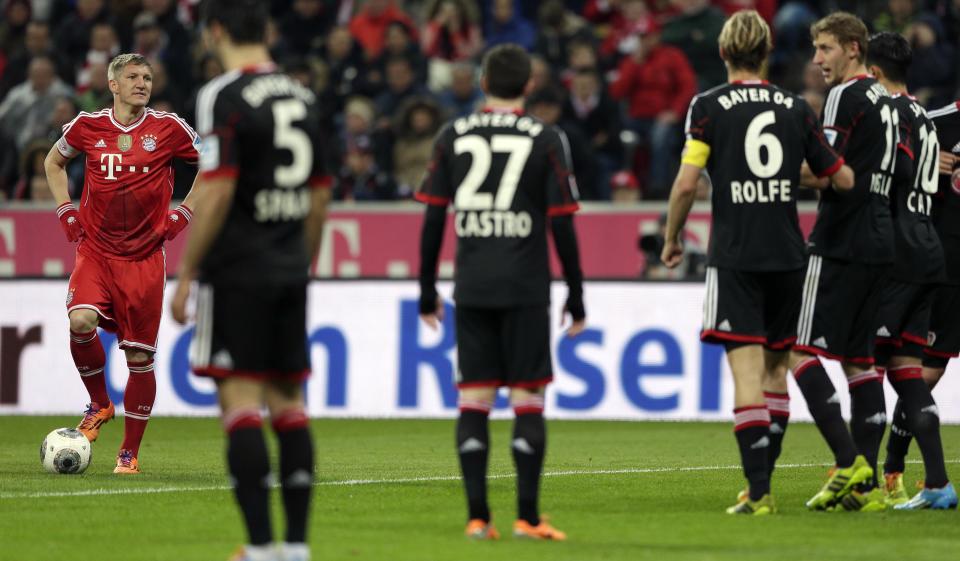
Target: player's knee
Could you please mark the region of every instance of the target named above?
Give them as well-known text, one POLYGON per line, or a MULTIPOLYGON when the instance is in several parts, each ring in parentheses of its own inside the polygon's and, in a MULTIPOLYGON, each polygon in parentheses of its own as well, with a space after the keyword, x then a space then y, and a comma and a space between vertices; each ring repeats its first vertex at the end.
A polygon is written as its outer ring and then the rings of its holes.
POLYGON ((154 354, 155 353, 137 349, 129 349, 124 349, 125 358, 128 364, 135 363, 143 363, 151 360, 154 354))
POLYGON ((935 387, 945 372, 948 360, 943 358, 938 357, 924 356, 923 363, 922 376, 927 385, 931 388, 935 387))
POLYGON ((69 315, 70 330, 76 333, 89 333, 97 328, 99 318, 96 312, 86 309, 78 309, 70 312, 69 315))
POLYGON ((542 387, 529 389, 517 388, 511 389, 510 399, 511 405, 518 419, 522 416, 529 415, 542 415, 544 408, 544 389, 542 387))
POLYGON ((464 388, 459 390, 459 400, 460 404, 468 403, 479 404, 490 404, 490 408, 495 401, 497 389, 493 387, 480 387, 476 388, 464 388))

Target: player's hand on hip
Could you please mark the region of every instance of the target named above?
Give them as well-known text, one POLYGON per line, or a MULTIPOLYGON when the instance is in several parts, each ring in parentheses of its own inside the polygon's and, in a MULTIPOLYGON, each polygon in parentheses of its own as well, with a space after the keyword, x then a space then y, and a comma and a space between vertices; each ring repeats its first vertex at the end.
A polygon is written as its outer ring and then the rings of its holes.
POLYGON ((164 238, 169 241, 174 239, 183 230, 187 227, 192 217, 192 210, 185 205, 180 205, 175 209, 167 213, 167 217, 166 228, 164 234, 164 238))
POLYGON ((666 240, 661 255, 661 260, 666 267, 671 268, 677 267, 683 260, 683 245, 680 241, 666 240))
POLYGON ((565 331, 568 337, 575 337, 584 331, 586 326, 585 317, 586 319, 585 309, 583 301, 582 293, 577 294, 571 293, 568 297, 561 314, 561 328, 565 327, 567 315, 572 321, 569 328, 565 331))
POLYGON ((177 287, 171 302, 170 307, 173 318, 176 322, 182 325, 186 324, 188 320, 187 307, 187 302, 189 298, 191 290, 191 281, 181 278, 178 282, 177 287))
POLYGON ((439 329, 440 325, 443 321, 444 317, 444 304, 442 299, 439 295, 435 294, 422 294, 419 303, 419 313, 420 319, 430 327, 435 330, 439 329))
POLYGON ((85 234, 84 230, 80 221, 79 213, 76 207, 70 202, 65 202, 57 208, 57 213, 62 227, 69 242, 77 242, 81 240, 85 234))

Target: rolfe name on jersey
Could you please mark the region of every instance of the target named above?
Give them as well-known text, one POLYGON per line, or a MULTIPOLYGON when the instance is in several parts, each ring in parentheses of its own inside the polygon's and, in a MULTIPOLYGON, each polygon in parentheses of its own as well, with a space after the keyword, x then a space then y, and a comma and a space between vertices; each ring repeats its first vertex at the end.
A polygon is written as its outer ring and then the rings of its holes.
POLYGON ((767 181, 760 180, 754 181, 750 180, 742 181, 730 181, 730 191, 733 203, 737 204, 750 203, 788 203, 792 202, 791 193, 791 183, 789 179, 774 179, 767 181))

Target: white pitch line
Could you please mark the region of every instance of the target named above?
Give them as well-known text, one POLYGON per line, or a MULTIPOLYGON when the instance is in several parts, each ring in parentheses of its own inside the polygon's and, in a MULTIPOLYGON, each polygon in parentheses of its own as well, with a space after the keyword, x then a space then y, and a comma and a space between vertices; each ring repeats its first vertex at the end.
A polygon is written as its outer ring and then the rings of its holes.
MULTIPOLYGON (((52 498, 98 496, 178 493, 224 491, 232 488, 226 485, 215 486, 161 487, 105 488, 56 492, 18 492, 0 493, 0 500, 6 500, 30 498, 52 498)), ((548 471, 543 474, 544 477, 554 477, 590 475, 655 474, 673 472, 702 472, 739 470, 743 467, 739 465, 717 465, 715 466, 688 466, 653 468, 638 468, 548 471)), ((458 481, 462 478, 458 475, 444 475, 440 476, 422 476, 402 478, 372 479, 354 479, 316 482, 314 486, 357 486, 380 485, 458 481)), ((795 463, 793 464, 777 464, 776 469, 790 469, 828 467, 833 464, 819 463, 795 463)), ((513 473, 490 474, 487 479, 502 479, 516 477, 513 473)), ((907 460, 907 464, 922 464, 921 460, 907 460)), ((947 460, 946 463, 953 464, 960 463, 960 460, 947 460)))

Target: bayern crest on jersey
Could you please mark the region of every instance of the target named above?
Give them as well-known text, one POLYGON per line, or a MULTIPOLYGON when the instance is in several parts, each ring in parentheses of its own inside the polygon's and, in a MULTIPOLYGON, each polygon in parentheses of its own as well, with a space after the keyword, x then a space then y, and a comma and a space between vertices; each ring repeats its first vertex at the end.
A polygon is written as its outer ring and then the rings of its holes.
POLYGON ((142 137, 142 147, 145 151, 150 152, 154 151, 157 147, 157 137, 151 134, 147 134, 142 137))

